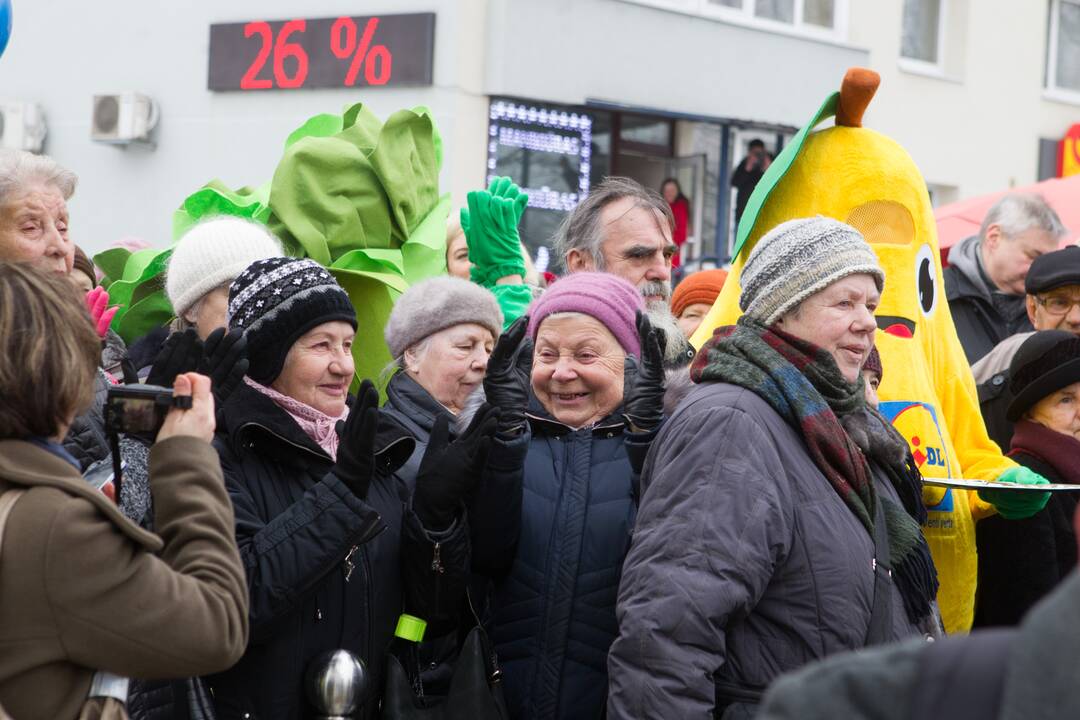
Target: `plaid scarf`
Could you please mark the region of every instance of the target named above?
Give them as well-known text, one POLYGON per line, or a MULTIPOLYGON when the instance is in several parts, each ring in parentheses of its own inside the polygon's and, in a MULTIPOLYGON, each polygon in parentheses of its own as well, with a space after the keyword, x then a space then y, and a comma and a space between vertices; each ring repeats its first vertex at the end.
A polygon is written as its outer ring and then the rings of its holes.
POLYGON ((866 406, 862 377, 854 385, 843 378, 833 356, 822 348, 744 315, 735 326, 720 327, 697 355, 690 369, 693 382, 724 382, 746 388, 763 399, 802 436, 813 462, 873 539, 875 502, 883 501, 894 577, 910 620, 919 624, 930 612, 930 604, 936 596, 938 580, 929 549, 918 525, 926 515, 921 500, 922 481, 903 438, 874 410, 866 406), (868 459, 881 468, 901 498, 904 508, 876 494, 868 459), (858 431, 850 434, 845 426, 858 431))

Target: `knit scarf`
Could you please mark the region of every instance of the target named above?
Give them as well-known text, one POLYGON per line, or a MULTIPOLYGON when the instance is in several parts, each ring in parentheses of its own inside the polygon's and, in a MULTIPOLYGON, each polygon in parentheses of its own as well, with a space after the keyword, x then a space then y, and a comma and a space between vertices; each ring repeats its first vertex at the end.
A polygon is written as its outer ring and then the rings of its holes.
POLYGON ((895 580, 910 620, 915 624, 926 617, 937 592, 938 580, 929 549, 918 525, 926 517, 921 500, 922 479, 902 437, 875 411, 866 406, 862 379, 852 385, 843 378, 833 357, 822 348, 744 315, 735 326, 719 328, 698 354, 690 368, 693 382, 727 382, 756 393, 802 436, 811 458, 840 498, 873 538, 876 502, 882 501, 895 580), (883 471, 895 488, 905 508, 876 494, 868 459, 883 471), (845 428, 844 419, 856 430, 854 438, 845 428))
POLYGON ((1053 430, 1029 420, 1021 420, 1016 423, 1011 443, 1012 449, 1010 456, 1017 452, 1023 452, 1039 458, 1056 470, 1064 482, 1072 484, 1080 484, 1080 441, 1073 437, 1053 430))
POLYGON ((259 383, 245 376, 244 381, 254 389, 267 397, 287 413, 309 437, 335 461, 339 443, 336 427, 337 422, 346 420, 350 408, 345 408, 340 416, 336 417, 328 415, 311 406, 259 383))

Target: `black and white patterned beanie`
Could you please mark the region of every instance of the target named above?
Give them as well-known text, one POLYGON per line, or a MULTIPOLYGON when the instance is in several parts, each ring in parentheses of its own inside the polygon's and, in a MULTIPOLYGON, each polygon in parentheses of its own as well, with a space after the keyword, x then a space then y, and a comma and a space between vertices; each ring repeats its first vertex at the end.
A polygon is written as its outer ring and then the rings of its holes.
POLYGON ((230 285, 227 315, 227 327, 243 329, 247 338, 249 361, 248 377, 261 384, 269 386, 280 373, 290 348, 302 335, 321 324, 333 321, 344 321, 357 328, 356 313, 346 293, 328 271, 313 260, 281 257, 275 257, 257 261, 248 266, 230 285))

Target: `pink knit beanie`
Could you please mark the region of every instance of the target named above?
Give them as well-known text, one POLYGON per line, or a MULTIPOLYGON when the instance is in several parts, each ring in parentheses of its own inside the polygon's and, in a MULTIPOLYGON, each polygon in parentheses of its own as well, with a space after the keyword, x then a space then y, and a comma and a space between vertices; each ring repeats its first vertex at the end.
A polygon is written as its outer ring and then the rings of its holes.
POLYGON ((627 281, 613 274, 594 272, 577 272, 561 278, 551 286, 528 307, 529 320, 528 333, 534 341, 541 322, 552 314, 570 312, 581 313, 595 318, 609 330, 628 354, 640 358, 640 346, 636 323, 636 311, 645 309, 643 299, 639 291, 627 281))

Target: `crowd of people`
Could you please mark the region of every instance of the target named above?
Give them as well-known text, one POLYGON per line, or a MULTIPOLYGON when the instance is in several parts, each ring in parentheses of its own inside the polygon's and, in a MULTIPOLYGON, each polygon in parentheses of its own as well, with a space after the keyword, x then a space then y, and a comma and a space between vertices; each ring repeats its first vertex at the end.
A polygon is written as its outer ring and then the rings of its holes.
MULTIPOLYGON (((876 310, 888 281, 871 244, 851 225, 821 216, 785 221, 761 237, 740 270, 739 318, 696 351, 688 342, 728 281, 725 269, 691 272, 672 289, 673 260, 690 229, 689 205, 673 179, 657 193, 626 177, 606 177, 566 217, 552 242, 562 277, 536 273, 516 229, 529 198, 507 177, 473 193, 447 227, 446 274, 417 282, 397 298, 382 333, 393 360, 380 377, 356 378, 358 311, 329 270, 310 258, 289 257, 267 227, 235 216, 204 219, 174 246, 163 285, 175 319, 127 345, 109 326, 114 313, 93 262, 73 243, 67 210, 77 177, 47 156, 0 152, 0 673, 0 718, 75 718, 91 704, 108 718, 308 718, 320 713, 309 682, 329 651, 347 650, 367 669, 354 717, 586 718, 991 717, 1016 697, 984 690, 1021 683, 992 659, 1012 643, 1056 667, 1063 682, 1075 657, 1047 647, 1058 623, 1075 633, 1075 493, 984 494, 998 512, 979 521, 976 626, 1013 629, 947 640, 936 599, 940 578, 922 529, 927 517, 922 477, 907 441, 878 410, 876 387, 890 372, 875 349, 876 310), (114 442, 110 388, 167 387, 174 397, 156 434, 130 432, 114 442), (942 716, 931 702, 962 709, 942 716), (953 670, 965 682, 942 688, 953 670)), ((1080 247, 1057 248, 1065 231, 1053 210, 1036 196, 1008 195, 989 211, 978 235, 953 247, 944 281, 957 332, 976 375, 986 426, 1032 482, 1080 484, 1080 247)), ((763 145, 753 147, 742 171, 760 176, 770 162, 763 145)))

